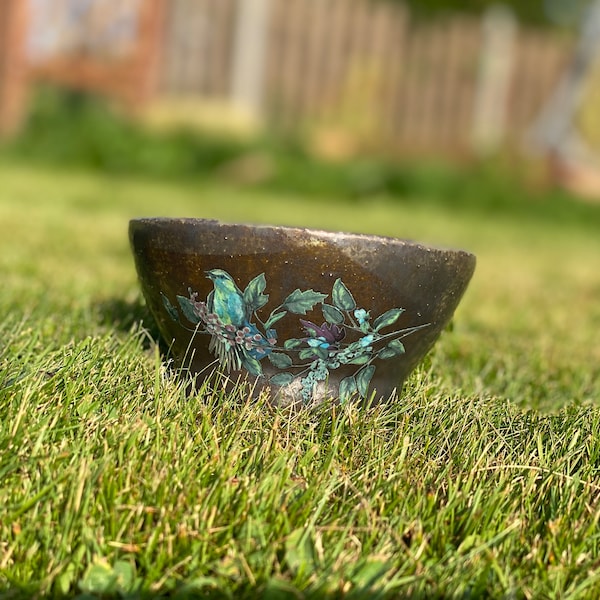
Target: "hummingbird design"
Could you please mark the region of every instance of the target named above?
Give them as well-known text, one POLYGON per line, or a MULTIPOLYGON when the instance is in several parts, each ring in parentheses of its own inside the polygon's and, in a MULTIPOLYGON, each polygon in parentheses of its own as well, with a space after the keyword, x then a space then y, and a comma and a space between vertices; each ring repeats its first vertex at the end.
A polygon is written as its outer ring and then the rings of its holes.
POLYGON ((213 283, 214 289, 209 295, 207 301, 208 316, 207 321, 207 331, 212 334, 209 346, 209 350, 215 354, 221 363, 228 371, 232 369, 237 370, 241 369, 248 357, 259 360, 271 351, 271 347, 275 342, 274 338, 267 340, 249 320, 251 316, 250 311, 244 300, 244 296, 229 273, 221 269, 213 269, 205 272, 207 276, 213 283))

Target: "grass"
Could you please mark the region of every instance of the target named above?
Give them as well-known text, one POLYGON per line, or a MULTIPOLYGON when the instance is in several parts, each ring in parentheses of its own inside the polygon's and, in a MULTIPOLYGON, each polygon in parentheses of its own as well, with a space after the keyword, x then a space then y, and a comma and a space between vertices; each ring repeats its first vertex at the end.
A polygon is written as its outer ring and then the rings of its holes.
MULTIPOLYGON (((13 161, 0 166, 0 308, 2 312, 0 356, 0 597, 99 597, 320 598, 456 597, 595 598, 600 592, 598 519, 600 514, 600 348, 596 342, 600 321, 600 241, 597 234, 598 211, 550 194, 532 202, 524 188, 512 187, 514 208, 487 212, 424 188, 408 189, 401 198, 382 191, 350 203, 335 196, 305 197, 288 189, 243 188, 206 176, 182 182, 133 173, 118 178, 84 170, 57 170, 13 161), (126 235, 128 217, 158 214, 215 217, 225 220, 280 223, 379 233, 468 248, 478 254, 478 269, 451 328, 409 380, 401 399, 392 405, 361 411, 351 406, 290 415, 270 408, 265 401, 251 402, 244 386, 225 396, 214 380, 191 397, 165 369, 155 341, 156 331, 139 295, 126 235)), ((484 176, 469 183, 472 197, 495 193, 484 176)))

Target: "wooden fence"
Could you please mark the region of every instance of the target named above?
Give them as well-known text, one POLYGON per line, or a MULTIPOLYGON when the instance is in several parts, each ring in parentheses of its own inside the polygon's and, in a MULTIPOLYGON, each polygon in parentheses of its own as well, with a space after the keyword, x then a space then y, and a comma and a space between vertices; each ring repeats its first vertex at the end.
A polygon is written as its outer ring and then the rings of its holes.
POLYGON ((25 114, 27 79, 27 71, 25 51, 21 42, 24 38, 27 30, 27 12, 24 3, 20 0, 4 0, 0 16, 0 137, 12 134, 16 131, 25 114))
MULTIPOLYGON (((23 50, 23 41, 32 40, 32 32, 25 32, 22 7, 48 6, 62 15, 64 7, 82 6, 92 16, 69 39, 79 40, 74 47, 58 48, 57 53, 32 56, 29 46, 29 79, 42 79, 110 94, 134 107, 141 107, 157 96, 214 99, 245 109, 267 124, 280 129, 307 132, 329 154, 359 150, 456 154, 519 140, 541 108, 571 56, 572 42, 555 34, 518 28, 509 15, 491 14, 484 19, 450 16, 428 24, 416 22, 405 7, 380 0, 127 0, 84 0, 0 0, 0 131, 14 124, 23 96, 23 50), (92 45, 93 31, 112 32, 114 20, 128 5, 138 12, 133 42, 113 56, 105 56, 92 45)), ((51 31, 51 22, 43 16, 40 32, 51 31)), ((111 42, 105 49, 110 54, 121 48, 111 42)), ((36 29, 32 13, 28 27, 36 29)))
POLYGON ((165 37, 161 77, 161 93, 177 95, 194 95, 225 98, 229 97, 237 2, 233 0, 170 0, 165 22, 165 37))
MULTIPOLYGON (((318 130, 324 143, 408 152, 470 152, 481 130, 489 126, 491 138, 516 141, 539 111, 569 59, 573 41, 551 33, 497 26, 473 17, 451 16, 429 24, 415 22, 405 7, 380 1, 358 0, 170 0, 166 29, 161 92, 166 95, 196 95, 206 98, 219 98, 247 105, 270 124, 280 128, 318 130), (260 23, 244 14, 240 7, 260 4, 260 23), (264 33, 263 44, 257 55, 256 40, 244 30, 253 28, 264 33), (240 83, 239 73, 244 73, 246 89, 240 83)), ((499 15, 496 21, 510 25, 510 17, 499 15)))
POLYGON ((29 62, 30 77, 34 80, 42 80, 110 95, 129 107, 133 108, 148 101, 155 94, 157 67, 161 46, 164 16, 164 0, 97 0, 93 2, 71 2, 64 0, 45 0, 34 3, 30 0, 29 32, 26 40, 29 62))
POLYGON ((17 133, 26 115, 30 88, 32 84, 43 81, 111 96, 133 110, 148 102, 155 95, 164 27, 164 12, 165 0, 58 0, 0 0, 0 137, 17 133))

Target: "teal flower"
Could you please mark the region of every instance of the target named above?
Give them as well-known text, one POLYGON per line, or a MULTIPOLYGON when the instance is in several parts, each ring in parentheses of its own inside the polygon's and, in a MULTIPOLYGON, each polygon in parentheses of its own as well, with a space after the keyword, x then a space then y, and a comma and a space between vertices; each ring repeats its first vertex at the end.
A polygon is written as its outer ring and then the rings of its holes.
POLYGON ((359 340, 360 346, 365 347, 369 347, 372 343, 374 339, 373 335, 370 334, 363 337, 359 340))
POLYGON ((354 315, 360 325, 364 324, 365 323, 369 320, 370 316, 369 312, 364 309, 360 308, 362 309, 357 309, 354 311, 354 315))
POLYGON ((317 338, 310 338, 306 341, 310 347, 317 348, 322 348, 327 349, 329 348, 329 344, 327 340, 323 337, 321 336, 317 338))

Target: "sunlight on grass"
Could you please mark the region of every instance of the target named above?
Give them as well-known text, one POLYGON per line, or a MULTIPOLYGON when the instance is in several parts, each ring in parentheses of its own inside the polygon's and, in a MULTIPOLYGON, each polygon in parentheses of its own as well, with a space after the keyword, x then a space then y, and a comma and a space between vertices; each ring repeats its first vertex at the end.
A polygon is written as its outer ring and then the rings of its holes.
POLYGON ((596 597, 600 589, 597 534, 600 450, 600 349, 596 340, 600 324, 600 237, 587 226, 498 216, 381 196, 352 202, 246 190, 214 180, 183 184, 4 165, 0 167, 1 287, 0 360, 0 595, 25 598, 41 591, 66 596, 177 597, 378 597, 596 597), (225 395, 214 379, 192 395, 166 370, 155 342, 156 330, 141 300, 127 239, 127 220, 135 216, 202 216, 206 217, 376 233, 465 248, 478 254, 478 267, 452 326, 409 380, 399 402, 362 411, 349 405, 293 414, 270 408, 265 398, 253 403, 244 385, 225 395))
POLYGON ((494 217, 412 202, 408 205, 383 197, 356 202, 308 200, 294 194, 269 194, 245 190, 213 181, 179 185, 133 178, 111 178, 79 172, 69 173, 12 166, 2 172, 0 213, 4 226, 2 263, 6 276, 6 296, 23 305, 21 298, 28 296, 27 307, 41 303, 85 310, 92 297, 96 304, 118 299, 132 303, 139 295, 127 240, 127 219, 138 216, 195 216, 235 222, 272 223, 390 235, 439 245, 463 247, 478 255, 476 274, 456 315, 454 333, 445 334, 439 347, 440 368, 450 388, 460 386, 469 391, 499 393, 522 405, 552 408, 573 401, 597 400, 600 348, 595 340, 600 321, 597 299, 600 288, 600 242, 592 230, 562 224, 494 217), (564 396, 567 389, 575 390, 569 397, 564 396))

